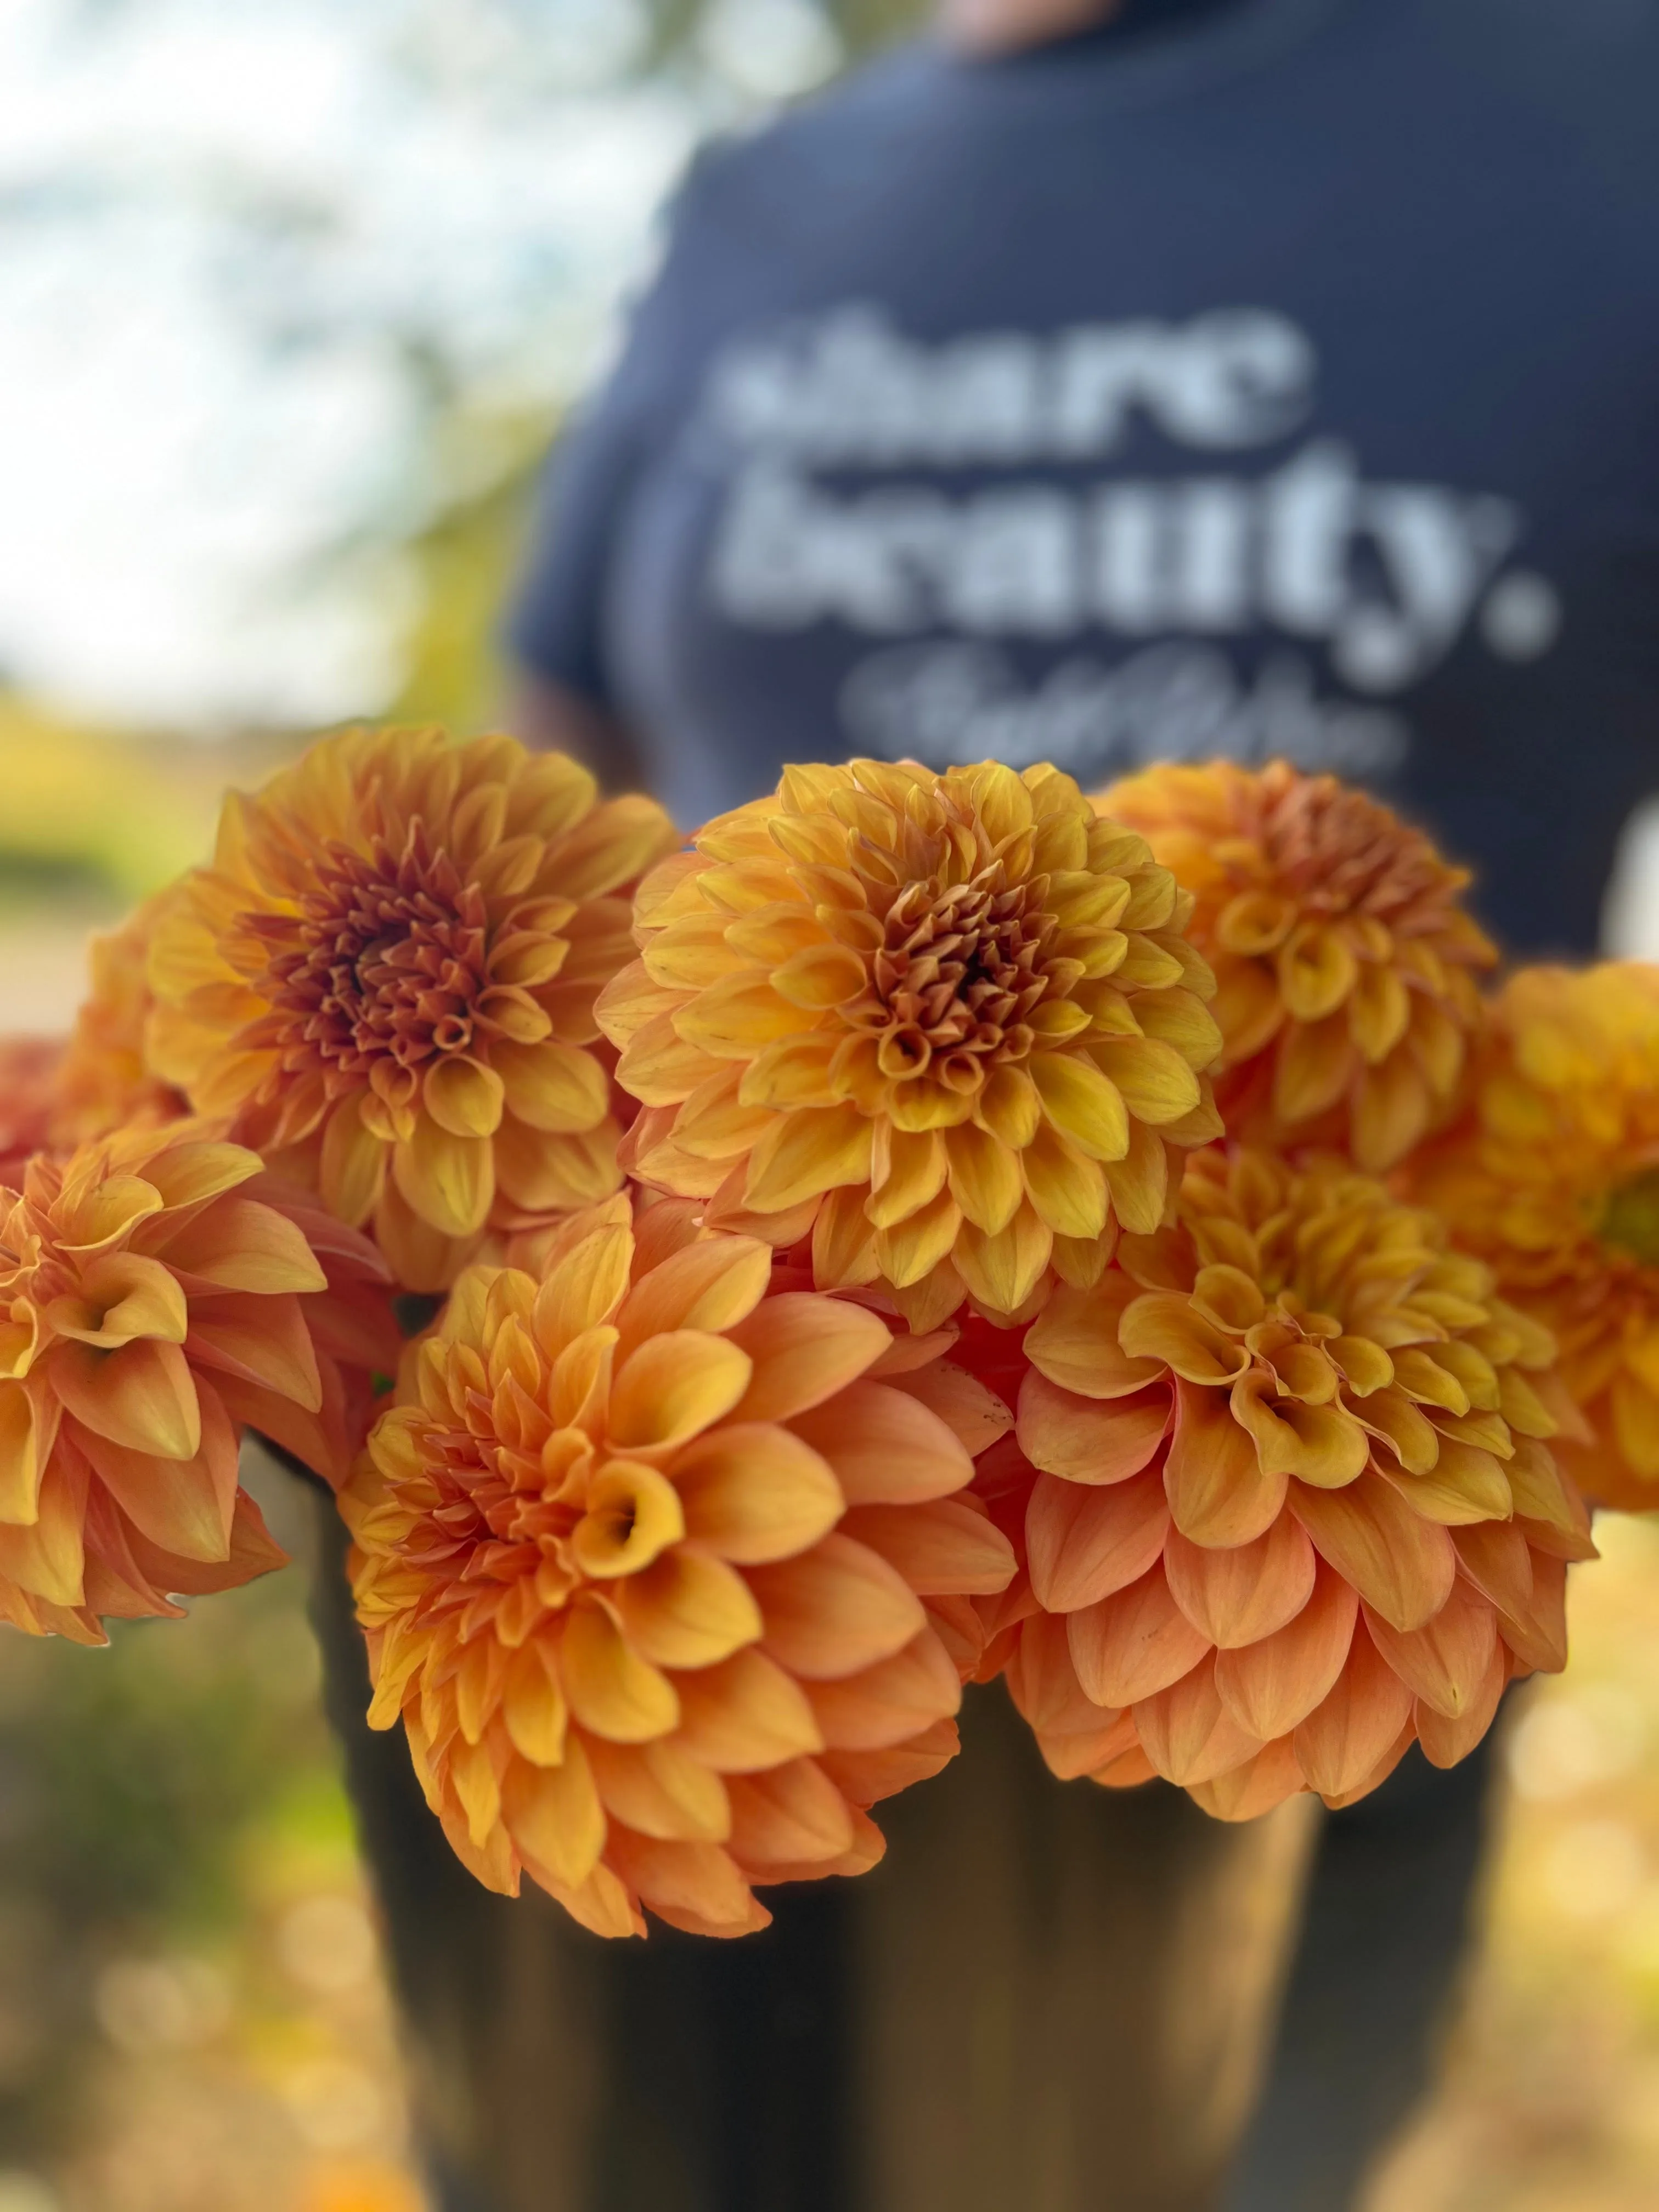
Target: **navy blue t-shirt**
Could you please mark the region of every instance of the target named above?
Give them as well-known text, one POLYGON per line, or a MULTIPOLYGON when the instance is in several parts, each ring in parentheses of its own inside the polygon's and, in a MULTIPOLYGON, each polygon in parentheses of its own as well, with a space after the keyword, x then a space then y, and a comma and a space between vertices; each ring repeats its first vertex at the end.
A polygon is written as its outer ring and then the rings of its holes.
POLYGON ((1481 871, 1485 915, 1516 951, 1588 948, 1618 830, 1659 777, 1659 0, 1230 0, 1206 7, 1142 0, 1137 35, 1089 37, 990 61, 918 44, 694 168, 617 371, 563 444, 510 639, 531 669, 607 707, 635 732, 658 790, 688 825, 769 787, 789 759, 1054 760, 1089 786, 1158 757, 1288 758, 1361 778, 1428 823, 1481 871))

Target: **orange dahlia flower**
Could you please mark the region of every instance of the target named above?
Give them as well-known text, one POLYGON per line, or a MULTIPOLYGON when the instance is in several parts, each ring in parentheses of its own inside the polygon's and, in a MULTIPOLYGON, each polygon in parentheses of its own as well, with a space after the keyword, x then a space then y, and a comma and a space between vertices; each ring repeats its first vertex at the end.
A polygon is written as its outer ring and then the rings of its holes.
POLYGON ((1105 1264, 1109 1224, 1151 1231, 1169 1199, 1170 1149, 1206 1141, 1219 1132, 1202 1074, 1219 1042, 1206 1006, 1211 975, 1182 934, 1190 904, 1139 837, 1098 819, 1072 780, 1047 767, 1018 774, 993 763, 938 775, 913 764, 861 761, 842 768, 790 768, 775 794, 717 820, 642 884, 635 915, 643 957, 602 994, 599 1018, 622 1053, 617 1078, 645 1105, 623 1149, 629 1170, 665 1191, 713 1199, 711 1218, 788 1246, 809 1229, 820 1286, 887 1285, 915 1328, 933 1327, 969 1297, 988 1313, 1023 1315, 1054 1271, 1085 1283, 1105 1264))
POLYGON ((229 1588, 283 1563, 252 1501, 237 1486, 240 1431, 256 1427, 337 1481, 366 1422, 366 1390, 340 1369, 397 1357, 375 1255, 362 1238, 280 1188, 253 1153, 192 1122, 161 1129, 121 1133, 59 1158, 37 1157, 16 1188, 0 1188, 0 1615, 28 1632, 103 1642, 102 1618, 177 1613, 169 1597, 229 1588))
POLYGON ((1218 975, 1213 1010, 1224 1041, 1217 1075, 1218 1098, 1230 1133, 1272 1144, 1316 1141, 1348 1151, 1364 1169, 1380 1173, 1399 1162, 1451 1105, 1481 1009, 1476 973, 1494 964, 1496 951, 1459 903, 1470 876, 1443 860, 1429 840, 1374 799, 1328 775, 1309 775, 1278 761, 1255 771, 1220 762, 1206 766, 1159 766, 1106 788, 1097 805, 1140 833, 1197 901, 1189 933, 1218 975))
POLYGON ((596 804, 593 779, 561 755, 533 755, 504 735, 451 744, 438 730, 356 730, 319 744, 258 794, 228 799, 213 865, 187 878, 157 924, 150 957, 152 1064, 201 1110, 234 1118, 234 1133, 314 1181, 328 1206, 353 1225, 370 1222, 398 1278, 412 1290, 441 1288, 483 1231, 496 1200, 532 1213, 592 1203, 620 1182, 607 1064, 595 1051, 594 996, 629 957, 628 891, 641 870, 673 845, 676 836, 661 810, 643 797, 596 804))
POLYGON ((396 1406, 382 1416, 340 1504, 356 1539, 351 1571, 375 1684, 371 1726, 404 1724, 424 1789, 459 1856, 491 1888, 515 1893, 524 1869, 586 1926, 610 1936, 644 1932, 641 1906, 683 1929, 732 1936, 766 1924, 753 1885, 866 1869, 884 1848, 866 1808, 945 1765, 957 1747, 952 1715, 981 1644, 970 1595, 1002 1589, 1015 1570, 1012 1551, 966 1490, 976 1452, 1009 1425, 1007 1409, 939 1355, 948 1340, 896 1340, 872 1312, 813 1291, 775 1291, 773 1252, 756 1238, 698 1232, 689 1206, 651 1206, 635 1231, 623 1199, 568 1224, 542 1277, 477 1266, 461 1277, 436 1333, 410 1350, 396 1406))
POLYGON ((1553 1353, 1547 1334, 1499 1300, 1481 1263, 1449 1251, 1435 1218, 1396 1204, 1379 1184, 1339 1168, 1298 1176, 1269 1154, 1207 1152, 1188 1169, 1176 1229, 1122 1241, 1120 1263, 1089 1291, 1060 1289, 1026 1333, 1016 1441, 988 1455, 981 1492, 1023 1549, 1024 1577, 992 1615, 986 1672, 1000 1666, 1054 1771, 1118 1784, 1163 1774, 1221 1818, 1247 1818, 1304 1789, 1341 1805, 1377 1786, 1414 1739, 1439 1765, 1462 1759, 1486 1730, 1507 1679, 1565 1663, 1565 1564, 1592 1554, 1586 1513, 1545 1442, 1555 1426, 1537 1388, 1553 1353))
POLYGON ((146 1028, 154 1005, 147 975, 150 945, 166 893, 146 901, 115 930, 94 937, 89 950, 90 988, 54 1076, 51 1127, 53 1146, 69 1148, 123 1127, 157 1123, 179 1117, 189 1110, 182 1093, 153 1073, 147 1059, 146 1028))
POLYGON ((1582 1421, 1556 1448, 1588 1495, 1632 1510, 1659 1505, 1659 969, 1638 963, 1607 963, 1578 972, 1544 966, 1511 976, 1495 1004, 1492 1043, 1480 1070, 1469 1114, 1455 1132, 1411 1166, 1421 1196, 1446 1216, 1458 1241, 1490 1264, 1505 1296, 1555 1334, 1563 1382, 1582 1421))

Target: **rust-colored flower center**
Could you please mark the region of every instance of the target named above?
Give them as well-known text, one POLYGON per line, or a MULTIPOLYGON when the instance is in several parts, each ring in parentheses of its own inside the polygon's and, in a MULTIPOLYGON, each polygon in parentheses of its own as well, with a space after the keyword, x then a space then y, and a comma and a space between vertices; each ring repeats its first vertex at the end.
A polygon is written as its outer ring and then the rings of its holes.
POLYGON ((414 823, 399 856, 380 839, 366 856, 337 844, 318 862, 316 886, 301 898, 298 915, 252 915, 250 925, 267 947, 267 988, 278 1016, 285 1054, 320 1059, 343 1075, 362 1075, 380 1059, 412 1069, 438 1054, 466 1051, 474 1045, 480 996, 490 985, 486 907, 480 889, 462 880, 447 854, 429 853, 422 823, 414 823))
POLYGON ((1326 777, 1297 781, 1268 796, 1256 836, 1274 881, 1310 911, 1364 913, 1397 921, 1418 907, 1443 904, 1463 879, 1439 860, 1429 841, 1364 794, 1326 777))
POLYGON ((884 1074, 897 1080, 928 1074, 951 1090, 974 1091, 994 1063, 1026 1057, 1036 1040, 1027 1018, 1057 979, 1045 952, 1057 924, 1042 908, 1046 883, 1039 878, 1006 889, 1000 866, 969 882, 941 889, 927 882, 909 883, 898 892, 885 916, 883 944, 869 958, 867 990, 843 1009, 852 1025, 879 1038, 879 1063, 884 1074))

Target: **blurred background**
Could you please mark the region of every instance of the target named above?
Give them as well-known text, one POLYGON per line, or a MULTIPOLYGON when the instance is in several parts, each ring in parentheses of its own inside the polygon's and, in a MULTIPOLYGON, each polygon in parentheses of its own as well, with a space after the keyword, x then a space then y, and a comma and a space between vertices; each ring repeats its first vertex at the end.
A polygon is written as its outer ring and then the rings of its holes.
MULTIPOLYGON (((0 1029, 61 1029, 80 993, 84 939, 200 851, 225 782, 258 779, 314 726, 364 714, 487 723, 501 691, 490 630, 526 531, 531 482, 564 407, 600 366, 617 301, 650 263, 653 212, 696 143, 826 78, 915 12, 897 0, 0 0, 0 1029)), ((0 1655, 0 2212, 420 2212, 392 2023, 305 1621, 304 1516, 273 1471, 261 1498, 301 1570, 198 1605, 186 1626, 126 1627, 102 1655, 6 1636, 0 1655)), ((1486 1939, 1451 2044, 1444 2087, 1380 2179, 1371 2212, 1638 2212, 1659 2193, 1659 1528, 1608 1519, 1603 1563, 1576 1583, 1572 1675, 1531 1692, 1510 1726, 1504 1840, 1486 1902, 1486 1939)), ((1659 953, 1659 866, 1639 824, 1608 914, 1615 948, 1659 953)))

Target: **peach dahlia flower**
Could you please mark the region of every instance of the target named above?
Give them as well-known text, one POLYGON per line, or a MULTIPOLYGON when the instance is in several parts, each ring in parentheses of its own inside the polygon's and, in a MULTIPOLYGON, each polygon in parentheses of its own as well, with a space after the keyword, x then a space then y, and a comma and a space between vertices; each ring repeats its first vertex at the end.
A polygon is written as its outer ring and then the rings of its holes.
POLYGON ((164 1129, 121 1133, 61 1158, 37 1157, 16 1188, 0 1188, 0 1616, 27 1631, 101 1643, 101 1618, 176 1613, 169 1597, 230 1588, 283 1562, 252 1501, 238 1486, 238 1445, 244 1425, 261 1431, 337 1481, 366 1422, 366 1391, 341 1369, 396 1357, 376 1256, 364 1241, 274 1182, 256 1155, 197 1123, 176 1122, 164 1129))
POLYGON ((1053 1771, 1117 1784, 1163 1774, 1221 1818, 1248 1818, 1300 1790, 1342 1804, 1376 1786, 1413 1740, 1440 1765, 1462 1758, 1486 1731, 1510 1677, 1565 1663, 1565 1564, 1592 1554, 1585 1512, 1545 1442, 1555 1425, 1538 1389, 1553 1352, 1547 1334, 1499 1300, 1481 1263, 1449 1251, 1438 1223, 1342 1167, 1297 1175, 1272 1156, 1204 1153, 1188 1166, 1176 1229, 1122 1241, 1120 1263, 1089 1291, 1060 1289, 1026 1334, 1017 1439, 988 1455, 981 1492, 1023 1550, 1022 1581, 990 1613, 986 1672, 1001 1666, 1053 1771))
POLYGON ((1047 767, 1017 774, 993 763, 936 774, 914 763, 788 769, 775 795, 720 818, 645 881, 635 908, 642 957, 603 994, 599 1018, 622 1052, 618 1079, 645 1106, 623 1146, 624 1164, 660 1189, 714 1200, 711 1218, 789 1246, 807 1231, 821 1287, 888 1286, 915 1328, 933 1327, 969 1297, 991 1314, 1021 1315, 1054 1272, 1085 1282, 1104 1265, 1111 1224, 1150 1231, 1164 1212, 1172 1149, 1208 1140, 1219 1131, 1202 1074, 1219 1042, 1204 1001, 1212 979, 1182 934, 1189 904, 1139 838, 1098 819, 1072 780, 1047 767))
POLYGON ((1459 903, 1470 876, 1443 860, 1429 840, 1376 801, 1328 775, 1309 775, 1278 761, 1255 771, 1221 761, 1202 767, 1161 765, 1110 786, 1096 800, 1103 811, 1139 830, 1197 902, 1189 933, 1218 975, 1212 1009, 1225 1040, 1215 1080, 1229 1133, 1271 1144, 1314 1141, 1349 1152, 1363 1169, 1379 1173, 1398 1163, 1452 1104, 1481 1008, 1476 974, 1494 964, 1497 952, 1459 903))
POLYGON ((461 1859, 491 1888, 516 1893, 522 1869, 599 1934, 644 1934, 643 1906, 683 1929, 733 1936, 768 1923, 753 1885, 866 1869, 884 1848, 866 1808, 949 1760, 961 1681, 981 1650, 971 1594, 1000 1590, 1015 1571, 1012 1551, 966 1490, 976 1452, 1009 1425, 1007 1409, 939 1356, 947 1340, 896 1339, 871 1311, 812 1291, 773 1291, 775 1256, 758 1239, 698 1232, 688 1206, 648 1207, 635 1231, 622 1198, 568 1223, 542 1277, 479 1266, 463 1274, 437 1330, 407 1355, 397 1405, 382 1416, 340 1504, 356 1539, 351 1571, 375 1684, 371 1726, 404 1724, 428 1798, 461 1859))
POLYGON ((1555 1334, 1562 1381, 1587 1425, 1556 1447, 1587 1495, 1631 1510, 1659 1505, 1659 968, 1610 963, 1581 971, 1543 966, 1512 975, 1495 1004, 1492 1045, 1480 1069, 1468 1117, 1411 1167, 1421 1196, 1446 1216, 1458 1241, 1491 1265, 1504 1296, 1555 1334))
POLYGON ((593 778, 561 755, 534 756, 504 735, 452 744, 437 730, 356 730, 323 741, 257 794, 228 799, 213 864, 185 878, 157 925, 150 957, 152 1065, 204 1111, 234 1118, 235 1134, 314 1181, 328 1206, 351 1224, 368 1223, 405 1286, 440 1289, 477 1243, 497 1201, 532 1214, 586 1205, 618 1186, 610 1081, 592 1012, 596 992, 629 957, 628 892, 641 872, 675 842, 663 811, 643 797, 596 804, 593 778))
POLYGON ((148 980, 149 950, 167 894, 161 893, 143 902, 117 929, 93 937, 88 955, 90 987, 54 1075, 51 1138, 55 1147, 67 1148, 124 1127, 160 1123, 183 1115, 189 1109, 182 1093, 153 1073, 147 1058, 146 1031, 154 1003, 148 980))

